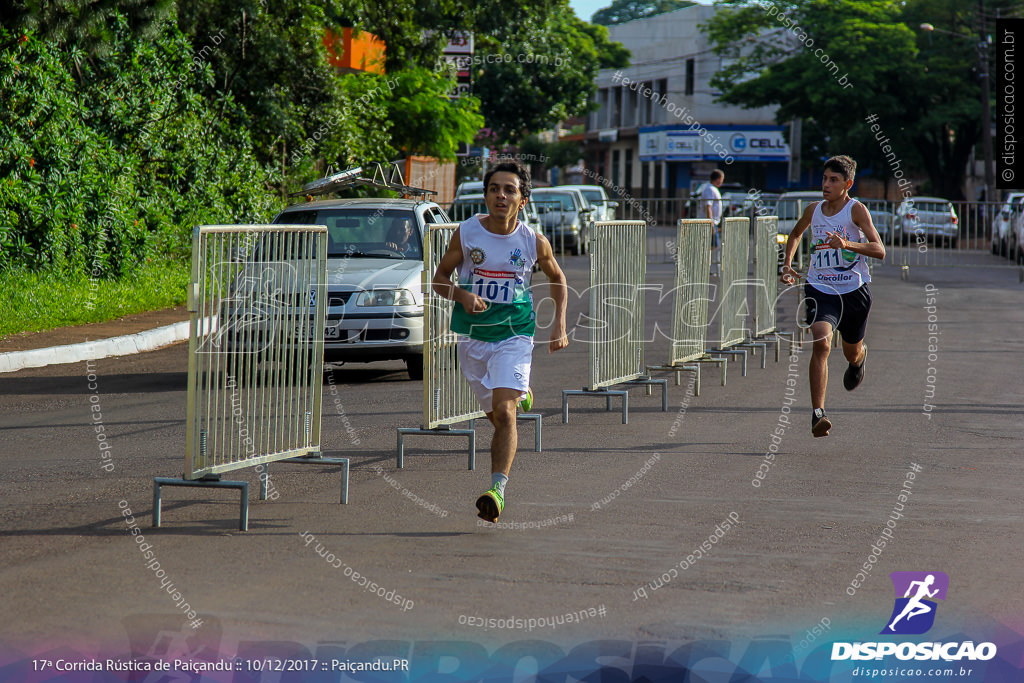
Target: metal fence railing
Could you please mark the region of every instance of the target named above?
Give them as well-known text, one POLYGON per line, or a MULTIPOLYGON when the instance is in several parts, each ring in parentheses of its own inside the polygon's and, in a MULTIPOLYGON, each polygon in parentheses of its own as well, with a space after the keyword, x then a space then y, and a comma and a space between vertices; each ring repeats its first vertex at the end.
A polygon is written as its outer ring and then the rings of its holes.
POLYGON ((562 390, 563 423, 568 421, 568 396, 600 394, 609 400, 612 395, 622 396, 623 423, 628 423, 628 390, 614 391, 609 387, 626 384, 662 385, 663 391, 663 410, 667 410, 667 380, 651 380, 646 374, 644 359, 644 286, 646 278, 645 236, 646 224, 642 221, 600 221, 589 224, 590 244, 590 289, 589 314, 592 324, 588 341, 588 386, 581 390, 562 390))
POLYGON ((718 298, 718 333, 716 341, 718 348, 724 350, 741 343, 749 337, 749 329, 747 323, 746 289, 748 269, 749 237, 749 218, 725 218, 722 223, 722 274, 718 298))
POLYGON ((247 482, 220 482, 223 473, 254 466, 260 474, 261 498, 266 499, 270 488, 269 463, 284 460, 346 465, 341 502, 347 501, 347 459, 322 459, 320 449, 327 236, 325 226, 297 225, 262 226, 199 226, 193 234, 192 277, 187 299, 191 315, 187 385, 185 472, 182 479, 154 479, 154 526, 160 526, 160 486, 215 486, 241 489, 244 507, 239 526, 245 529, 247 521, 247 482))
POLYGON ((675 384, 678 385, 681 371, 694 371, 694 395, 700 395, 701 363, 713 362, 722 367, 722 384, 725 384, 726 361, 722 358, 712 358, 707 351, 707 338, 713 222, 709 219, 680 219, 677 226, 672 312, 672 337, 670 341, 669 358, 665 365, 651 366, 647 369, 675 372, 675 384))
MULTIPOLYGON (((1021 243, 1024 239, 1024 205, 1006 203, 950 201, 940 198, 911 197, 901 202, 890 202, 887 207, 891 220, 891 228, 883 239, 887 249, 886 263, 901 268, 901 276, 907 278, 911 267, 963 267, 1014 268, 1018 270, 1020 281, 1024 281, 1024 250, 1021 243)), ((872 211, 873 221, 878 212, 872 211)))
MULTIPOLYGON (((773 344, 775 348, 775 361, 779 360, 781 337, 788 337, 791 353, 795 341, 793 332, 781 332, 777 326, 777 309, 779 274, 779 252, 784 246, 778 242, 778 217, 762 215, 756 217, 753 224, 754 254, 753 270, 754 277, 751 283, 751 291, 753 318, 751 325, 754 339, 773 344)), ((765 360, 762 356, 762 366, 765 360)))
MULTIPOLYGON (((888 252, 885 264, 901 267, 906 274, 912 266, 1016 267, 1024 275, 1024 203, 947 201, 943 198, 913 197, 899 202, 876 199, 859 199, 867 208, 888 252), (934 205, 941 205, 942 210, 936 211, 934 205)), ((604 217, 613 212, 615 220, 643 220, 647 225, 647 257, 649 263, 672 263, 676 247, 675 238, 676 222, 680 219, 703 218, 699 197, 634 197, 622 189, 617 195, 613 193, 607 202, 590 202, 594 210, 591 219, 604 217)), ((739 206, 734 197, 722 198, 725 217, 748 217, 753 221, 758 214, 778 216, 778 230, 781 235, 788 235, 808 205, 821 200, 819 191, 810 191, 791 196, 750 191, 739 206)), ((545 230, 557 251, 572 249, 571 227, 554 225, 549 217, 545 230)), ((805 269, 810 246, 810 234, 806 231, 794 255, 793 264, 799 270, 805 269)))
POLYGON ((778 294, 778 244, 777 240, 778 228, 778 218, 774 216, 758 216, 754 222, 754 267, 755 279, 753 297, 753 336, 762 337, 776 331, 776 311, 775 304, 778 294))
POLYGON ((715 312, 717 333, 714 341, 715 347, 712 353, 742 356, 742 375, 746 377, 746 350, 738 347, 749 340, 748 309, 747 304, 749 243, 750 239, 749 218, 732 217, 723 219, 721 225, 721 275, 718 291, 715 296, 716 308, 715 312))
POLYGON ((468 438, 468 469, 475 469, 476 442, 474 420, 485 416, 471 388, 458 368, 457 335, 449 328, 455 302, 437 295, 432 291, 431 280, 458 224, 432 224, 424 237, 424 267, 421 284, 424 295, 424 328, 422 424, 420 428, 398 428, 397 433, 397 467, 404 468, 404 437, 411 434, 428 435, 464 436, 468 438), (452 429, 451 425, 469 421, 469 429, 452 429))

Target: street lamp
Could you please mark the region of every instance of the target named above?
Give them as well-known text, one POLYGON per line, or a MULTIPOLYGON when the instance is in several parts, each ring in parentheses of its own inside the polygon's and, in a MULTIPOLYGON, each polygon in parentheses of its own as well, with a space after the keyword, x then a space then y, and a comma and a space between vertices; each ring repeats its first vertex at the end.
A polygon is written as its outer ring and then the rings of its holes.
MULTIPOLYGON (((982 124, 985 182, 985 199, 987 203, 993 201, 991 193, 994 185, 993 154, 991 127, 991 117, 989 93, 989 81, 987 52, 988 42, 983 34, 976 46, 978 51, 981 87, 982 111, 982 124)), ((921 23, 920 29, 927 32, 938 32, 972 40, 973 36, 936 28, 931 23, 921 23)), ((979 0, 979 12, 983 9, 981 0, 979 0)))

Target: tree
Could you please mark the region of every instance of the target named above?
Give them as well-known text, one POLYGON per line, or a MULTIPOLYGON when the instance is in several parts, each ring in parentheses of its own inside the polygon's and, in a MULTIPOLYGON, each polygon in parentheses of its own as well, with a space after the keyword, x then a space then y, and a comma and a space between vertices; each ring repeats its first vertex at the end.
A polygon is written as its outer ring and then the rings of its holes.
POLYGON ((198 96, 190 84, 212 77, 208 69, 192 70, 192 47, 171 22, 160 23, 152 41, 140 41, 117 13, 108 17, 110 44, 106 55, 73 62, 74 50, 62 43, 0 28, 0 73, 17 76, 0 79, 0 136, 6 141, 0 152, 0 267, 20 266, 92 273, 96 277, 125 275, 146 258, 179 258, 188 255, 192 226, 197 224, 265 221, 271 217, 272 197, 268 192, 269 173, 255 163, 247 131, 235 128, 219 113, 235 107, 229 97, 208 101, 198 96))
POLYGON ((481 98, 483 116, 501 144, 516 142, 529 133, 551 127, 567 118, 585 114, 591 109, 597 73, 600 68, 619 68, 628 65, 629 52, 620 44, 609 41, 606 27, 588 24, 569 11, 553 15, 542 23, 525 23, 505 42, 489 39, 477 41, 478 64, 473 73, 473 92, 481 98))
POLYGON ((657 15, 698 4, 687 0, 615 0, 611 5, 596 12, 591 19, 592 23, 608 26, 657 15))
POLYGON ((38 0, 23 0, 19 2, 8 2, 0 5, 0 25, 12 29, 12 35, 31 33, 41 40, 64 46, 73 46, 79 54, 91 57, 109 55, 113 46, 117 41, 117 33, 128 33, 135 41, 150 41, 156 39, 162 30, 161 22, 169 17, 173 10, 174 0, 150 0, 144 3, 133 0, 65 0, 61 2, 50 2, 38 0))
POLYGON ((966 162, 980 134, 980 90, 976 76, 977 59, 971 41, 953 37, 942 39, 940 50, 928 43, 941 43, 916 30, 924 16, 945 17, 957 26, 972 11, 941 0, 913 0, 903 3, 887 0, 844 0, 826 3, 810 0, 753 3, 729 0, 716 4, 721 10, 702 28, 727 64, 711 81, 723 94, 720 100, 747 107, 778 105, 777 120, 781 123, 797 117, 805 119, 805 147, 819 154, 808 161, 816 167, 827 154, 849 153, 881 177, 892 175, 894 162, 904 174, 910 165, 928 172, 932 191, 952 199, 962 198, 966 162), (877 131, 886 142, 876 139, 877 131))

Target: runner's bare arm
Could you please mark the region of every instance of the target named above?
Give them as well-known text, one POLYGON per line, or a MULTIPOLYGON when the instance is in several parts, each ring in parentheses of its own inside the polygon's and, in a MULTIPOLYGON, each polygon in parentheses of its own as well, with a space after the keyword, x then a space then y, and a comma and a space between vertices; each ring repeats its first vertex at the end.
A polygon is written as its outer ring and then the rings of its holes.
POLYGON ((461 303, 467 312, 473 314, 486 310, 487 304, 485 300, 469 291, 458 286, 452 282, 452 275, 458 267, 462 264, 463 256, 459 234, 459 229, 456 229, 449 243, 448 247, 432 277, 432 290, 441 297, 461 303))
POLYGON ((555 303, 555 320, 552 329, 549 342, 549 353, 564 349, 568 344, 566 329, 567 288, 565 275, 555 259, 549 241, 542 235, 537 235, 537 262, 542 271, 547 275, 550 285, 550 293, 555 303))
POLYGON ((781 277, 783 283, 789 284, 793 284, 799 276, 796 270, 791 267, 792 259, 800 242, 802 235, 809 226, 816 206, 819 202, 814 202, 805 207, 803 214, 797 222, 790 233, 785 246, 783 269, 781 277))

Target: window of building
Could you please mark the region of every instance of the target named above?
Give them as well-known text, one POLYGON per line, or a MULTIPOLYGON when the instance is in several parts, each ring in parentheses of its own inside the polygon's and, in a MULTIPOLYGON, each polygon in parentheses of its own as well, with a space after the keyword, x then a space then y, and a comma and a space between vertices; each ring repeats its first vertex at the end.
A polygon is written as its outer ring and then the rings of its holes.
POLYGON ((685 67, 685 95, 690 96, 694 94, 695 86, 695 61, 692 57, 686 60, 685 67))
POLYGON ((668 95, 668 79, 661 79, 655 82, 655 90, 658 95, 659 100, 655 105, 654 123, 663 123, 667 121, 667 108, 662 104, 660 99, 662 95, 668 95))
POLYGON ((633 149, 628 147, 625 151, 624 164, 624 182, 623 186, 627 192, 631 192, 632 188, 633 168, 632 169, 633 159, 633 149))

